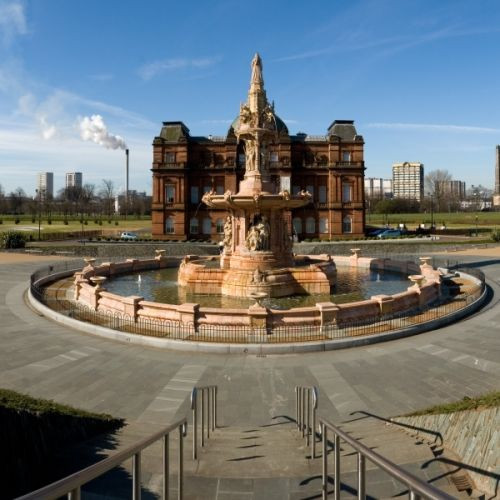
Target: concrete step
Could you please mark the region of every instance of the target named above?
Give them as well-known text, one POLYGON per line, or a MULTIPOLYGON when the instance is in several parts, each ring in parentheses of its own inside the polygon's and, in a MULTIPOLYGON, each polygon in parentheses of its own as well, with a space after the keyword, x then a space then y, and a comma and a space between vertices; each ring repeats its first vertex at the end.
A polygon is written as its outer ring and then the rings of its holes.
MULTIPOLYGON (((310 459, 309 450, 293 422, 285 419, 275 419, 257 426, 220 427, 213 432, 203 448, 199 448, 198 461, 191 460, 192 431, 184 441, 184 482, 185 498, 210 500, 235 499, 282 499, 316 498, 321 492, 321 443, 317 443, 318 458, 310 459)), ((375 420, 365 420, 341 423, 343 430, 408 471, 457 498, 469 498, 466 494, 458 492, 450 480, 450 471, 442 464, 434 460, 434 454, 427 444, 415 439, 394 426, 375 420)), ((80 456, 80 465, 85 465, 134 443, 152 433, 155 429, 140 423, 133 423, 120 430, 111 438, 100 437, 90 441, 66 454, 67 465, 70 457, 80 456)), ((131 485, 131 462, 84 486, 84 498, 129 498, 131 485)), ((162 449, 160 443, 155 443, 142 453, 142 481, 144 498, 152 498, 160 494, 162 486, 162 449)), ((385 498, 405 494, 406 488, 367 461, 366 490, 370 498, 385 498)), ((357 455, 349 446, 341 443, 341 486, 342 498, 354 498, 357 493, 357 455)), ((170 488, 172 495, 176 494, 178 442, 177 436, 171 436, 171 477, 170 488)), ((333 457, 330 450, 330 472, 333 470, 333 457)), ((333 491, 334 478, 330 473, 330 482, 333 491)), ((75 460, 71 466, 75 471, 75 460)))

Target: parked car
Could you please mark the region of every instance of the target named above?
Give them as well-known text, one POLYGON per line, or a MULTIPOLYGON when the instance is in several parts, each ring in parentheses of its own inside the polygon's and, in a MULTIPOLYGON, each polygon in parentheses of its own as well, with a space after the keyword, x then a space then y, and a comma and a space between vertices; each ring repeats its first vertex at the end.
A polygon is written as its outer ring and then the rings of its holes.
POLYGON ((387 238, 397 237, 401 236, 405 234, 404 232, 398 229, 388 229, 378 234, 377 237, 378 238, 382 239, 387 238))
POLYGON ((371 230, 367 233, 368 238, 369 237, 375 237, 384 232, 388 229, 386 228, 379 228, 371 230))
POLYGON ((122 232, 120 236, 121 239, 124 240, 132 241, 133 240, 137 240, 138 236, 134 233, 128 232, 122 232))

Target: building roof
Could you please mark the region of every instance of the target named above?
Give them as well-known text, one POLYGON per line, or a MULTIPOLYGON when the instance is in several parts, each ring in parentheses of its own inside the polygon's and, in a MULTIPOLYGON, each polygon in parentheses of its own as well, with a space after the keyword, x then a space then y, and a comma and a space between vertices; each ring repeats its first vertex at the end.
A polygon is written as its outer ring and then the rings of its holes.
POLYGON ((159 137, 169 142, 178 142, 182 138, 187 139, 189 136, 189 130, 183 122, 179 121, 173 121, 171 122, 163 122, 163 126, 160 133, 159 137))
POLYGON ((360 140, 361 136, 358 136, 353 120, 335 120, 328 129, 328 135, 334 135, 340 138, 341 140, 351 142, 356 140, 360 140))

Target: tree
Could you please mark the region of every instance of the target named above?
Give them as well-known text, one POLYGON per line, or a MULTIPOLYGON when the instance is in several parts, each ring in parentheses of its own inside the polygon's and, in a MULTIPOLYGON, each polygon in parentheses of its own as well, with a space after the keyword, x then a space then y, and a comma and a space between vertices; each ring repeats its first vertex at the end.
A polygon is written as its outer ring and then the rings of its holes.
POLYGON ((446 210, 448 206, 448 202, 451 197, 451 190, 445 185, 452 180, 452 175, 446 170, 437 169, 430 172, 425 176, 425 181, 424 183, 426 192, 433 198, 434 206, 435 211, 441 212, 446 210))
POLYGON ((10 202, 10 208, 11 212, 17 215, 18 214, 22 213, 23 206, 26 198, 26 194, 24 190, 19 186, 17 189, 9 194, 10 202))
POLYGON ((108 218, 112 215, 113 211, 113 207, 115 195, 115 190, 113 181, 104 179, 102 181, 102 187, 99 193, 105 206, 105 210, 108 218))

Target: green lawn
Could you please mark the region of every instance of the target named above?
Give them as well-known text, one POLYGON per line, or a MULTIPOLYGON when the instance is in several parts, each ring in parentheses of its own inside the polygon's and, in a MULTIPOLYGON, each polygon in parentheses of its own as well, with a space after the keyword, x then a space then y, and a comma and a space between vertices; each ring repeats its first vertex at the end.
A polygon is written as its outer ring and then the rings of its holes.
POLYGON ((500 391, 488 393, 474 398, 466 397, 459 401, 450 403, 433 406, 425 409, 420 410, 404 415, 405 416, 417 416, 426 415, 445 414, 460 411, 482 409, 498 407, 500 406, 500 391))
MULTIPOLYGON (((443 223, 449 228, 460 228, 467 227, 474 228, 476 224, 476 216, 478 227, 500 227, 500 211, 498 212, 470 212, 448 213, 433 213, 434 225, 439 228, 443 223)), ((385 224, 387 219, 389 224, 396 225, 400 223, 405 223, 409 229, 411 229, 424 222, 428 227, 431 223, 431 213, 391 214, 387 215, 379 214, 369 214, 367 211, 366 218, 366 224, 375 226, 385 224)))
MULTIPOLYGON (((151 231, 151 218, 144 218, 112 219, 110 224, 106 218, 101 219, 102 225, 98 223, 99 219, 89 218, 85 218, 83 227, 79 219, 69 219, 66 225, 62 217, 55 216, 51 220, 51 224, 49 224, 47 218, 42 218, 40 227, 41 233, 53 233, 66 232, 79 233, 82 231, 89 231, 102 230, 106 233, 111 234, 123 231, 151 231)), ((16 217, 11 215, 4 216, 0 215, 1 224, 0 225, 0 232, 10 231, 11 230, 20 231, 27 234, 33 234, 35 240, 38 233, 38 219, 33 220, 31 216, 18 216, 19 224, 15 224, 16 217)))

